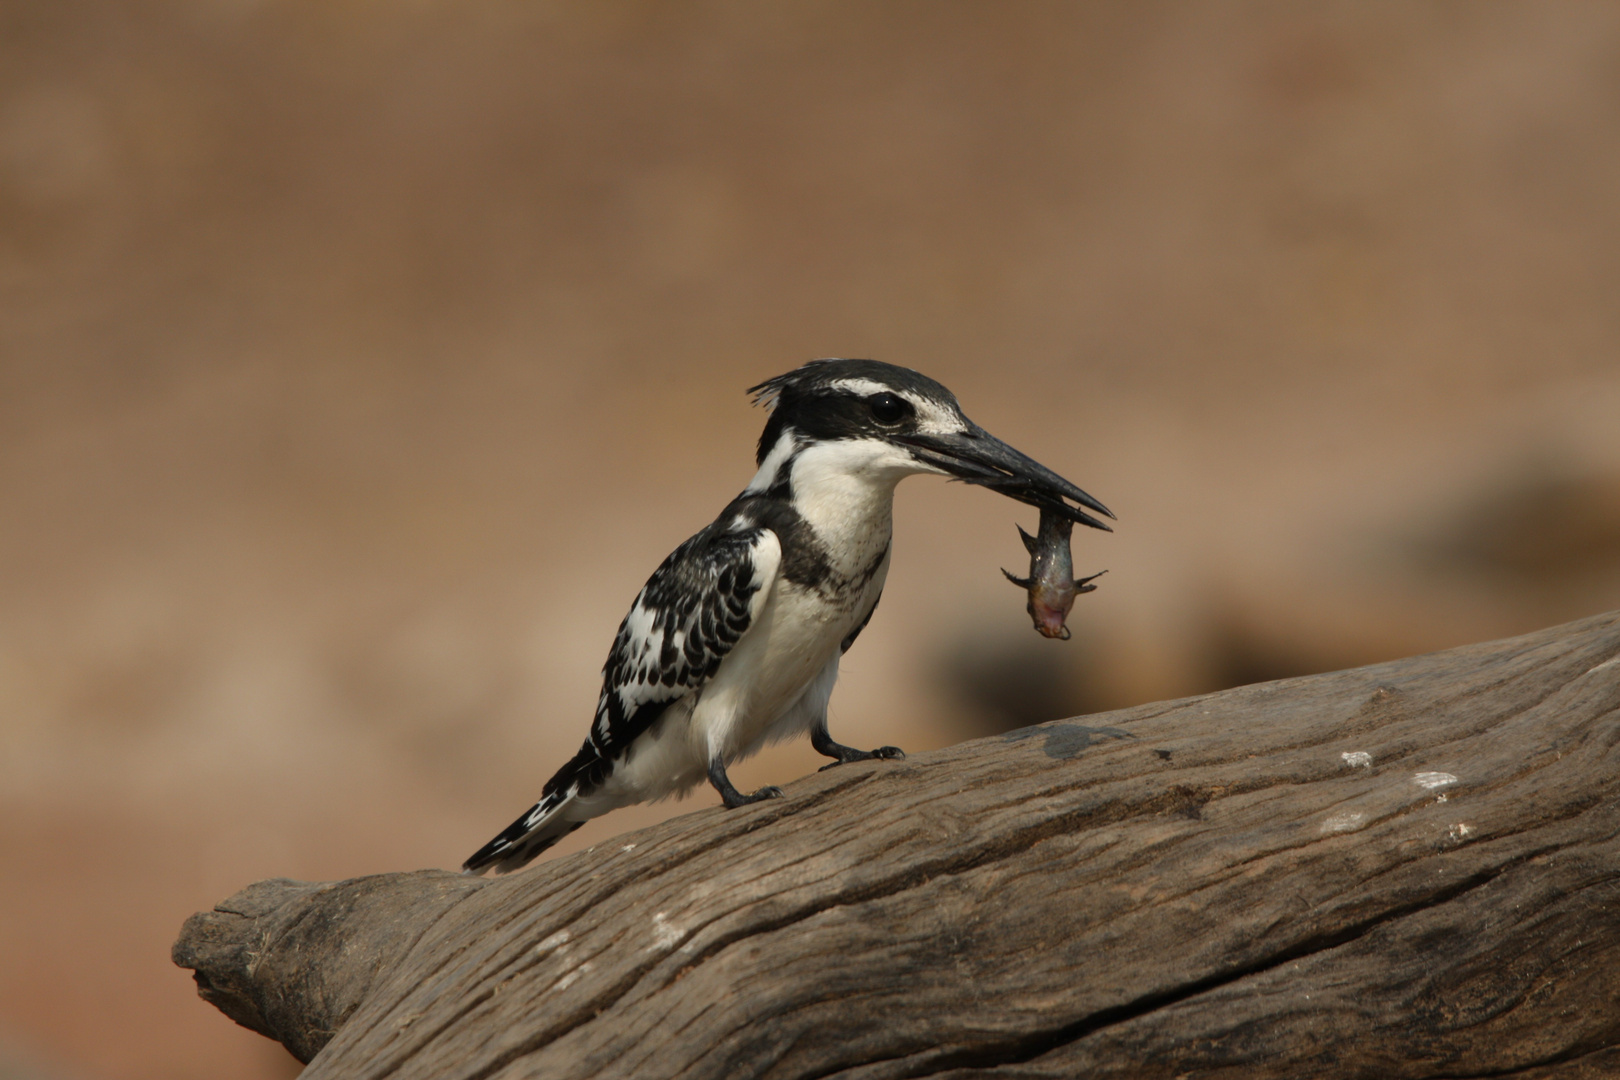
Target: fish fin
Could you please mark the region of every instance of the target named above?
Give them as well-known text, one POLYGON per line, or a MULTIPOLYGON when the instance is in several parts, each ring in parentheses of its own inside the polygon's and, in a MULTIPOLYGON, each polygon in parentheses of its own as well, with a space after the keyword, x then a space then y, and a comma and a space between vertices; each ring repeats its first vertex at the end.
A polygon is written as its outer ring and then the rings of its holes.
POLYGON ((1038 550, 1038 541, 1028 533, 1020 526, 1016 526, 1027 551, 1032 555, 1036 554, 1038 550))
POLYGON ((1095 579, 1108 572, 1105 570, 1092 575, 1082 578, 1075 579, 1074 585, 1076 593, 1084 593, 1094 591, 1099 587, 1092 583, 1095 579))
POLYGON ((1031 580, 1026 578, 1019 578, 1002 567, 1002 572, 1007 579, 1021 588, 1026 589, 1031 588, 1031 580))

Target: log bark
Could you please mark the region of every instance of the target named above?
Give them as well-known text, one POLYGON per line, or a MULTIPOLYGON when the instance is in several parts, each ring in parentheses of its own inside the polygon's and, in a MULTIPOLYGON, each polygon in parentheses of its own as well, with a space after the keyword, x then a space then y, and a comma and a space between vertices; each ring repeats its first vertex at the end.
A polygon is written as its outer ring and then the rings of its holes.
POLYGON ((564 1077, 1145 1077, 1591 1077, 1620 1075, 1620 612, 1511 640, 1029 728, 904 760, 847 765, 790 784, 786 798, 733 811, 705 809, 506 878, 483 880, 433 870, 324 884, 265 881, 185 924, 174 959, 194 971, 205 1000, 310 1060, 309 1080, 564 1077))

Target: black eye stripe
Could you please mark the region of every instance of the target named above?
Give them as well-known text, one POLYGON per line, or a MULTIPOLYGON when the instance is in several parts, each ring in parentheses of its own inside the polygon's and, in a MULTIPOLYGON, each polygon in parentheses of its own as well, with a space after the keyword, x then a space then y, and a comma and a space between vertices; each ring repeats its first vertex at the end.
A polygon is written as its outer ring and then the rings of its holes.
POLYGON ((758 454, 761 460, 775 445, 784 429, 791 427, 805 441, 820 441, 866 438, 876 433, 891 434, 916 421, 916 405, 893 391, 879 391, 873 394, 860 394, 847 391, 837 391, 803 396, 789 395, 778 403, 762 435, 758 454), (900 414, 894 420, 882 419, 874 409, 874 398, 893 398, 900 408, 900 414))

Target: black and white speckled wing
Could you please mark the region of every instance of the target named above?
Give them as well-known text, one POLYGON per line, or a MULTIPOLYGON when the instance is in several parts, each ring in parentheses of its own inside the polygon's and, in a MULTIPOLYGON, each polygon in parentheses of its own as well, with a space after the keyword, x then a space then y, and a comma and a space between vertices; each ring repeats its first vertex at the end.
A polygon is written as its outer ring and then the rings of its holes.
POLYGON ((546 783, 539 803, 466 861, 464 869, 473 873, 495 863, 501 872, 519 868, 581 823, 556 818, 557 811, 574 796, 590 794, 610 776, 615 766, 670 705, 706 684, 754 620, 775 580, 782 555, 779 539, 770 529, 727 515, 677 548, 651 576, 620 626, 603 672, 603 686, 590 734, 577 755, 546 783))

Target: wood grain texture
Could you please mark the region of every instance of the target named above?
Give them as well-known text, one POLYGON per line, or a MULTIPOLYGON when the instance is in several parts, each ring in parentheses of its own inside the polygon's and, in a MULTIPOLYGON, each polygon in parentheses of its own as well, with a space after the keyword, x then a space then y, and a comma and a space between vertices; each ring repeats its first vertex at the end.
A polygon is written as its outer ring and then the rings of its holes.
POLYGON ((1518 639, 1035 727, 905 760, 847 765, 791 784, 786 799, 730 811, 705 809, 510 877, 484 881, 434 871, 321 885, 265 883, 188 923, 175 952, 227 1014, 313 1058, 309 1080, 564 1077, 1290 1077, 1589 1077, 1620 1075, 1620 612, 1518 639))

